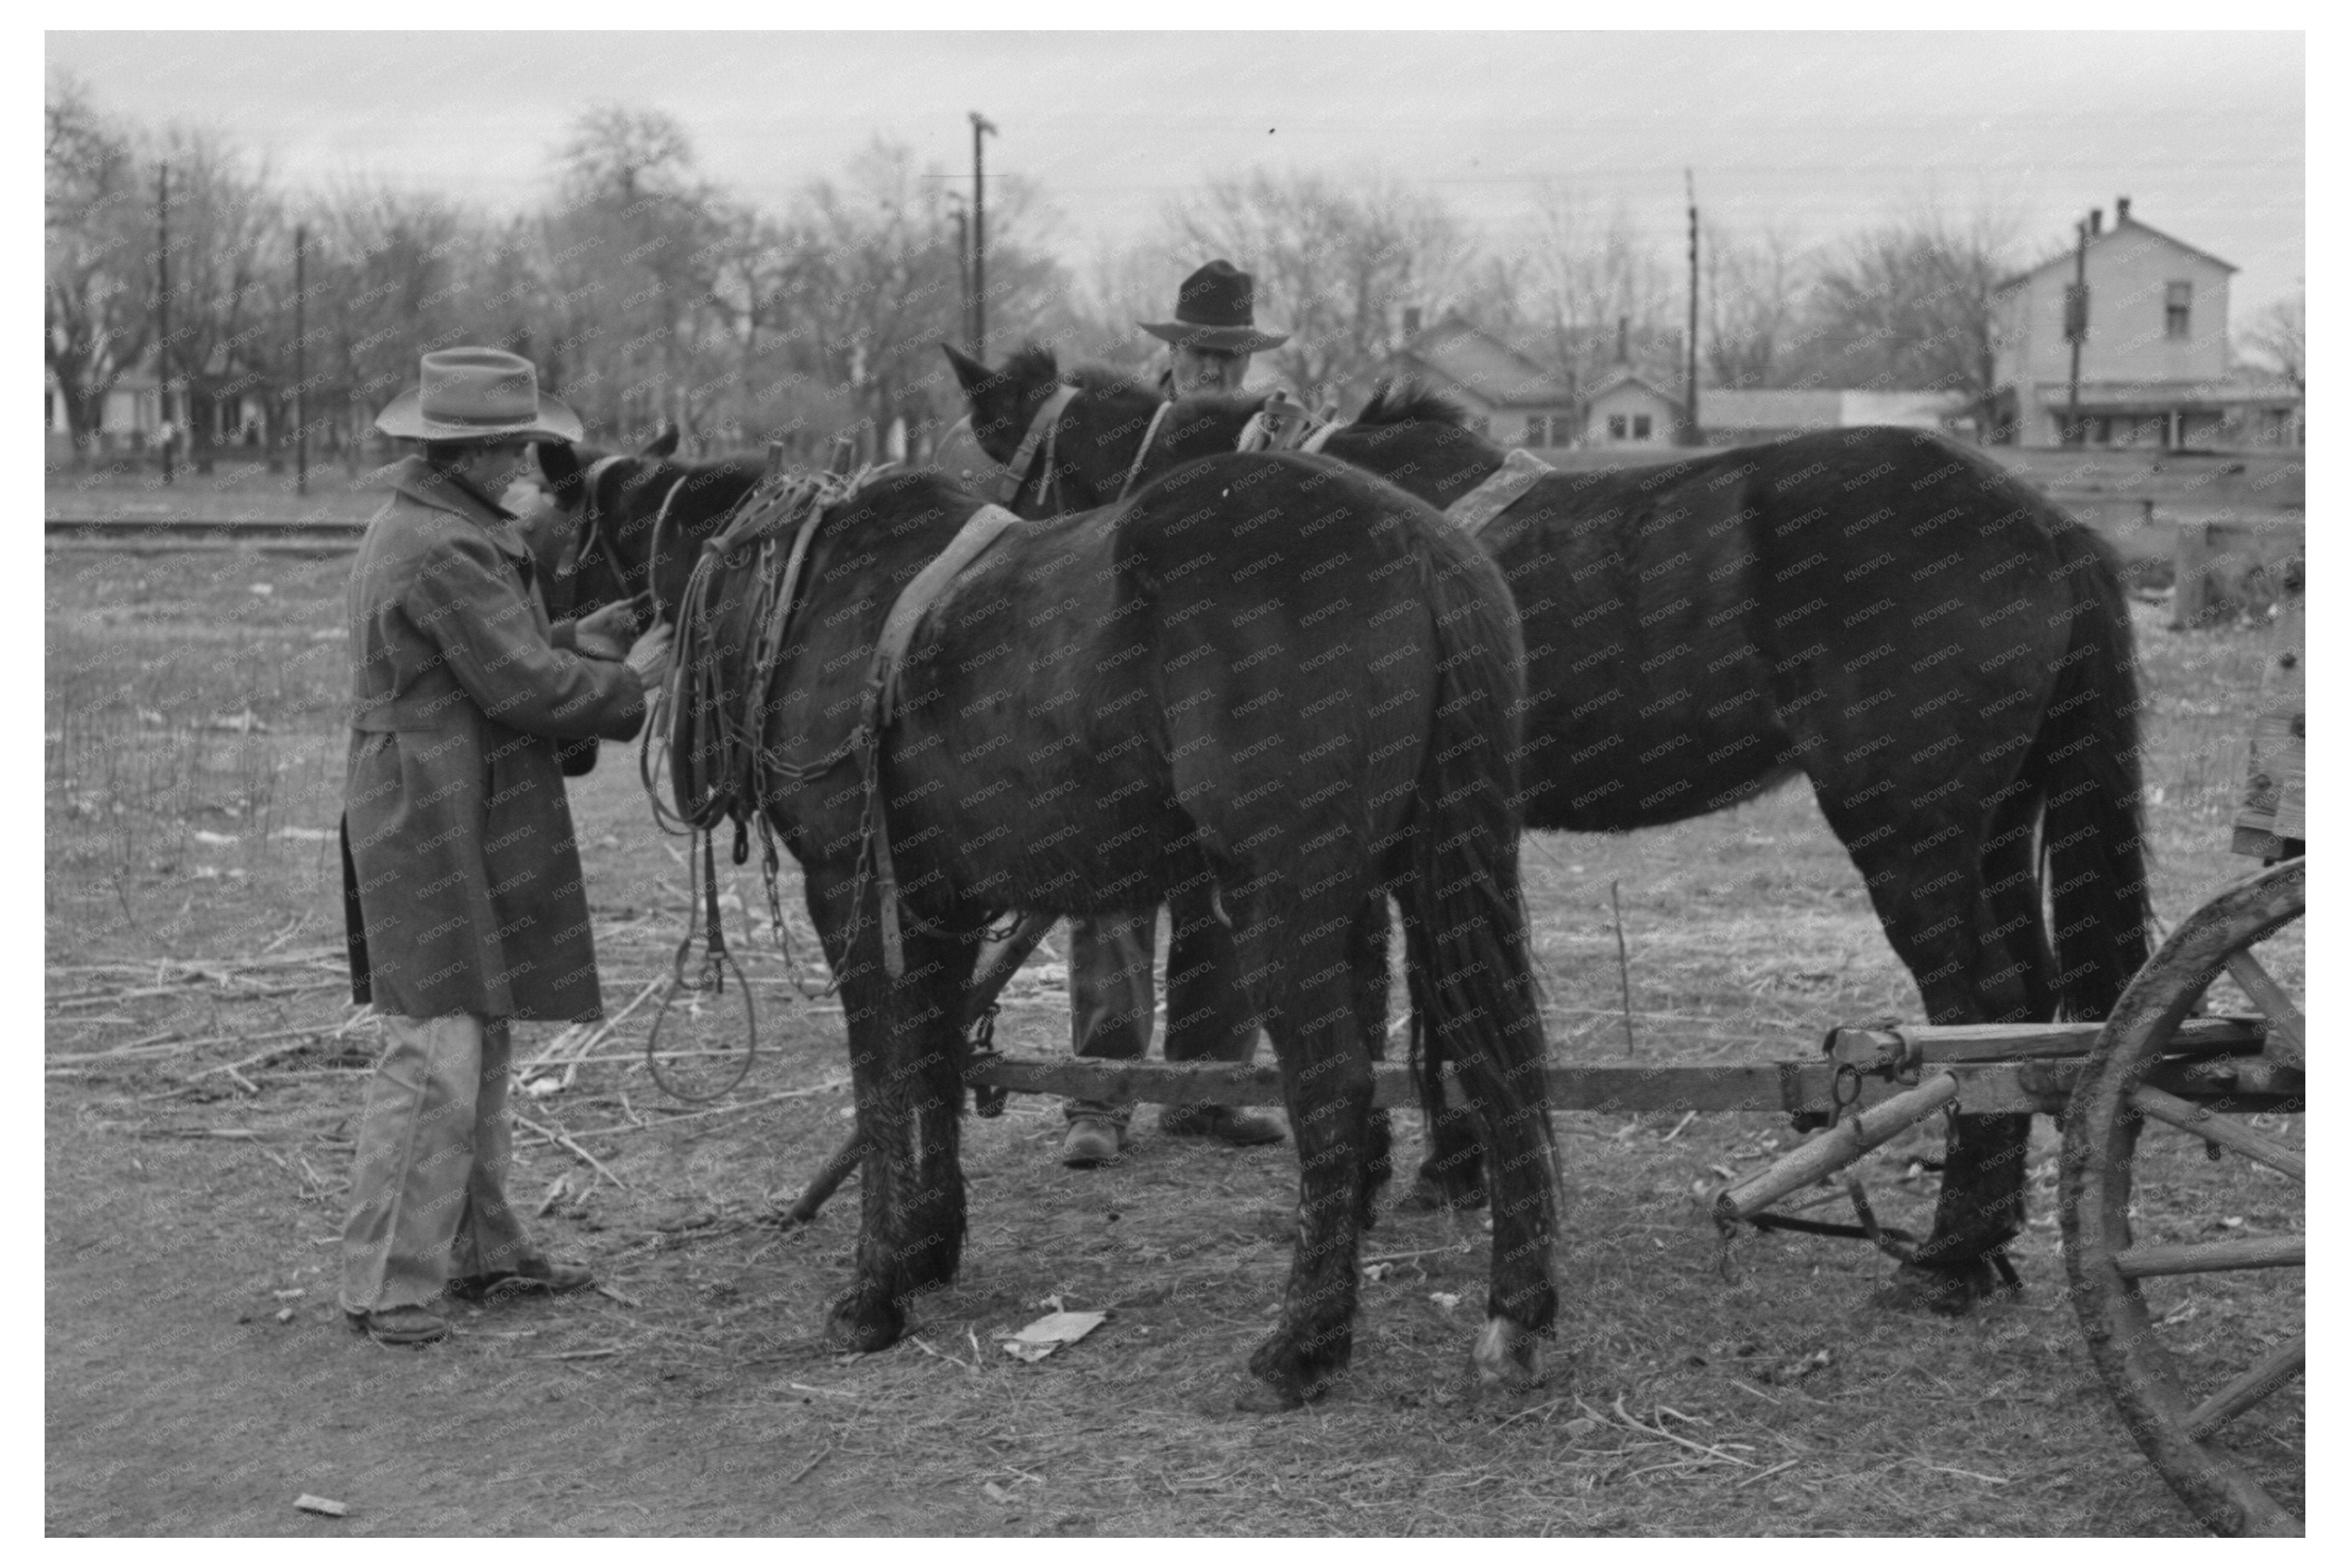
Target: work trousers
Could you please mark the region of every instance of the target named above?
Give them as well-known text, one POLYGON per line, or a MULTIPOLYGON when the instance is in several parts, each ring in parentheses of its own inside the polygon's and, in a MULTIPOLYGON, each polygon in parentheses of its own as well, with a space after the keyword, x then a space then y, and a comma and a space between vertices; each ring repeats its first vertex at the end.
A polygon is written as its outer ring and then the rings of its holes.
MULTIPOLYGON (((1205 888, 1179 894, 1170 906, 1170 931, 1167 968, 1168 1017, 1164 1057, 1169 1062, 1213 1061, 1240 1064, 1253 1057, 1259 1023, 1239 979, 1239 963, 1231 929, 1215 915, 1211 894, 1205 888)), ((1080 1057, 1131 1061, 1147 1055, 1153 1030, 1152 970, 1159 911, 1153 909, 1134 914, 1072 919, 1068 965, 1074 1052, 1080 1057)), ((1098 1116, 1126 1127, 1132 1105, 1072 1099, 1064 1106, 1067 1117, 1098 1116)))
POLYGON ((369 1081, 355 1153, 350 1210, 343 1233, 341 1304, 346 1312, 360 1313, 430 1303, 452 1279, 514 1270, 534 1251, 504 1191, 513 1145, 506 1106, 511 1055, 507 1021, 461 1013, 436 1018, 385 1017, 386 1049, 369 1081))

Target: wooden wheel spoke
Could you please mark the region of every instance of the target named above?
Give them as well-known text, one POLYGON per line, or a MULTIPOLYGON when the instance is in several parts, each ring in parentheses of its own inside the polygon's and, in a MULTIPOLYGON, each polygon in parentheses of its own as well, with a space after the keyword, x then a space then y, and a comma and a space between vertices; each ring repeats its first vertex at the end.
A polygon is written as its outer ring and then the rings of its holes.
POLYGON ((2202 1403, 2187 1417, 2188 1437, 2198 1441, 2210 1438, 2227 1423, 2282 1387, 2305 1366, 2306 1335, 2298 1335, 2278 1347, 2202 1403))
POLYGON ((2258 1269, 2303 1267, 2306 1243, 2301 1235, 2237 1241, 2132 1247, 2113 1256, 2113 1265, 2125 1279, 2258 1269))
POLYGON ((2132 1093, 2130 1103, 2146 1116, 2231 1150, 2299 1181, 2305 1181, 2305 1159, 2301 1154, 2242 1126, 2232 1118, 2154 1087, 2142 1085, 2132 1093))
POLYGON ((2266 971, 2248 948, 2229 953, 2224 962, 2231 978, 2262 1012, 2268 1023, 2267 1054, 2299 1068, 2305 1065, 2305 1021, 2297 1004, 2286 991, 2266 971))

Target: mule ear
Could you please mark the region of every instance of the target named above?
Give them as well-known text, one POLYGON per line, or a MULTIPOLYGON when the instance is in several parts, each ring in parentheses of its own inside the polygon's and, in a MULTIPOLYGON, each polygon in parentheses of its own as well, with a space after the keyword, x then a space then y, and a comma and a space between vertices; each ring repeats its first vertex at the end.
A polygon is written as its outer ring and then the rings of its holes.
POLYGON ((1020 441, 1023 389, 1013 382, 1008 369, 993 370, 947 344, 941 344, 962 383, 967 405, 971 432, 983 454, 998 464, 1009 462, 1020 441))
POLYGON ((568 442, 548 441, 534 443, 539 469, 546 480, 549 493, 561 504, 567 506, 576 502, 582 468, 576 449, 568 442))
POLYGON ((975 402, 983 386, 993 374, 983 362, 957 349, 951 343, 941 342, 939 346, 949 359, 968 400, 975 402))
POLYGON ((642 449, 641 455, 657 460, 666 460, 674 454, 680 442, 681 430, 673 423, 665 423, 660 432, 642 449))

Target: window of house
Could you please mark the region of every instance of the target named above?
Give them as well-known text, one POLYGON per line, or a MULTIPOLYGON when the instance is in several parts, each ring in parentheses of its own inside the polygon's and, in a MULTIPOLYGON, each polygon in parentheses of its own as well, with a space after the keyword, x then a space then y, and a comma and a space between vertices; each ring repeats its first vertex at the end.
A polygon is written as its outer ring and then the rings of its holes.
POLYGON ((1640 414, 1633 416, 1633 438, 1638 441, 1649 439, 1652 428, 1651 416, 1645 414, 1640 414))
POLYGON ((1470 427, 1473 433, 1482 438, 1490 435, 1490 417, 1479 414, 1471 421, 1470 427))
POLYGON ((1624 440, 1627 434, 1627 417, 1622 414, 1612 414, 1607 417, 1607 433, 1611 440, 1624 440))
POLYGON ((1526 417, 1523 445, 1529 447, 1539 447, 1550 444, 1548 437, 1548 422, 1544 416, 1536 415, 1526 417))
POLYGON ((2166 285, 2166 337, 2172 338, 2184 338, 2189 336, 2189 327, 2192 284, 2186 281, 2173 281, 2166 285))

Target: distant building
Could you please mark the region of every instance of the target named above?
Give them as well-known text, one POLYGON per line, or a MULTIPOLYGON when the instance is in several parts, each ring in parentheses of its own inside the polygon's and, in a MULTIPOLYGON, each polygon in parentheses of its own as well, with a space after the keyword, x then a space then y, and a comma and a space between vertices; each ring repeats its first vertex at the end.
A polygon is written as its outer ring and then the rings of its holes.
POLYGON ((1583 426, 1583 444, 1597 447, 1670 444, 1683 412, 1682 402, 1628 368, 1620 366, 1615 374, 1594 389, 1587 403, 1583 426))
POLYGON ((1968 426, 1968 399, 1961 393, 1784 389, 1700 389, 1699 400, 1700 426, 1706 444, 1715 446, 1751 444, 1817 430, 1885 425, 1939 431, 1968 426))
POLYGON ((2085 444, 2174 449, 2230 446, 2299 446, 2303 441, 2302 395, 2289 381, 2233 365, 2229 344, 2229 294, 2233 265, 2137 220, 2126 196, 2117 202, 2114 226, 2104 228, 2101 211, 2091 213, 2083 261, 2072 245, 1997 285, 1994 389, 1988 401, 1989 422, 2000 441, 2031 446, 2064 445, 2072 388, 2071 345, 2065 335, 2065 297, 2078 267, 2085 269, 2088 297, 2087 331, 2081 347, 2077 409, 2085 444))
MULTIPOLYGON (((141 449, 156 440, 163 418, 154 353, 151 348, 134 366, 121 372, 103 399, 99 428, 90 433, 98 450, 141 449)), ((65 394, 52 371, 44 367, 45 427, 49 433, 61 436, 70 432, 65 394)))
POLYGON ((1409 376, 1461 402, 1470 414, 1471 429, 1503 445, 1533 448, 1572 445, 1577 431, 1575 391, 1566 379, 1452 312, 1432 326, 1412 332, 1404 345, 1381 369, 1383 376, 1409 376))

